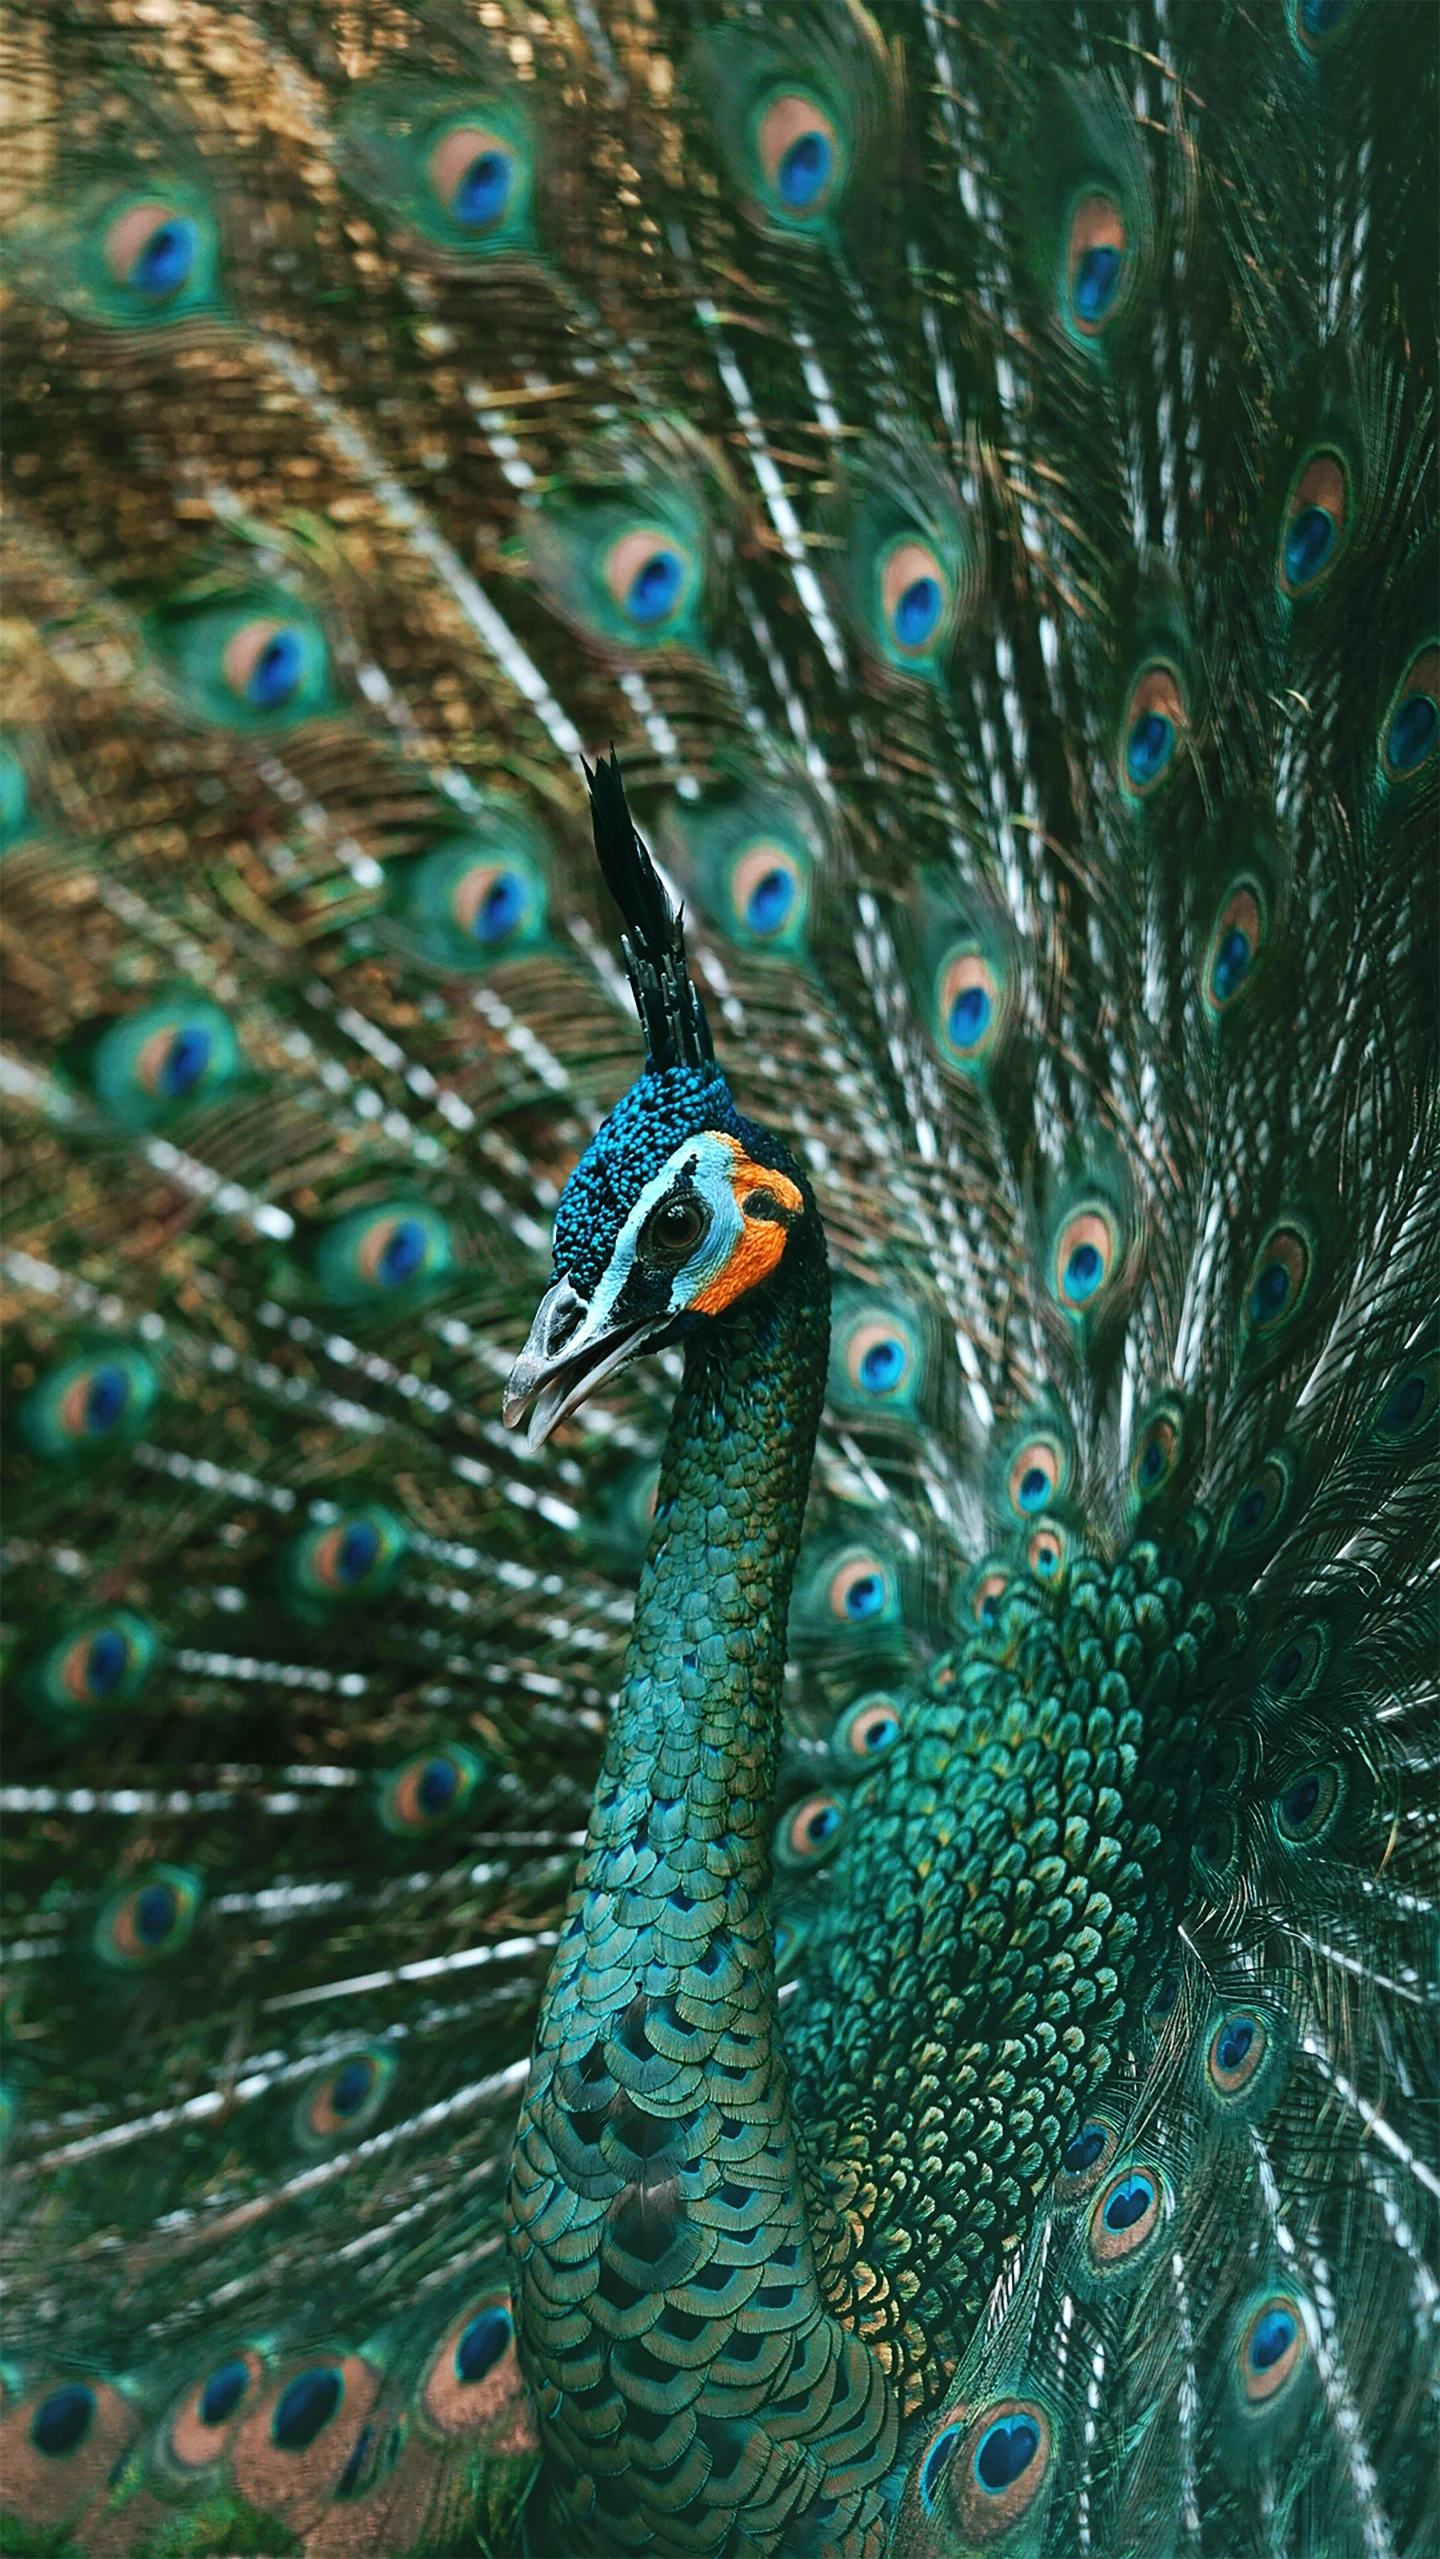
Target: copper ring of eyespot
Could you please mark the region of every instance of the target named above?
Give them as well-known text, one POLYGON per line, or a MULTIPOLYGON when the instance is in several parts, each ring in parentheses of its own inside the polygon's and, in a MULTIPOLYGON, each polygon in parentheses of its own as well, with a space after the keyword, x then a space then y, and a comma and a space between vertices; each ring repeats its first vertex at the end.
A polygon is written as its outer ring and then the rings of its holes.
POLYGON ((1135 2254, 1150 2238, 1159 2223, 1165 2186, 1159 2170, 1148 2164, 1131 2163, 1110 2179, 1093 2204, 1088 2225, 1090 2253, 1100 2267, 1116 2266, 1135 2254))
POLYGON ((899 1738, 902 1717, 892 1699, 883 1693, 874 1693, 858 1699, 841 1717, 837 1733, 837 1744, 840 1749, 863 1760, 881 1756, 899 1738))
POLYGON ((1007 1478, 1009 1496, 1013 1510, 1023 1519, 1043 1510, 1058 1492, 1062 1479, 1062 1467, 1058 1451, 1050 1440, 1038 1439, 1025 1445, 1012 1461, 1007 1478))
POLYGON ((1068 1540, 1063 1529, 1053 1522, 1042 1522, 1033 1532, 1027 1545, 1026 1556, 1029 1569, 1039 1580, 1052 1585, 1057 1584, 1063 1575, 1068 1555, 1068 1540))
POLYGON ((1292 2381, 1306 2356, 1307 2338, 1299 2303, 1293 2295, 1281 2293, 1259 2304, 1247 2321, 1240 2342, 1237 2361, 1242 2392, 1250 2406, 1263 2406, 1273 2399, 1292 2381))
POLYGON ((1231 2100, 1242 2094, 1255 2080, 1269 2049, 1269 2038, 1260 2019, 1251 2012, 1241 2010, 1224 2017, 1213 2030, 1207 2053, 1207 2072, 1212 2091, 1223 2100, 1231 2100))

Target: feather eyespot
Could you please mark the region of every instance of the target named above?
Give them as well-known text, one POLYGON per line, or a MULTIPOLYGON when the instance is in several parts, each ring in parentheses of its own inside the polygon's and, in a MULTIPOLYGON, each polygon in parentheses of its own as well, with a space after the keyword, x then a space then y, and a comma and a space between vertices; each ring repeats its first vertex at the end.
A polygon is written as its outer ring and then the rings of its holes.
POLYGON ((1399 1445, 1411 1440, 1433 1422, 1440 1407, 1440 1359, 1433 1354, 1413 1359, 1386 1393, 1373 1425, 1378 1438, 1399 1445))
POLYGON ((1221 2020, 1211 2036, 1206 2058, 1207 2077, 1214 2094, 1226 2103, 1249 2091, 1263 2068, 1271 2045, 1265 2028, 1259 2018, 1249 2011, 1237 2011, 1221 2020))
POLYGON ((463 1745, 451 1744, 442 1749, 414 1756, 386 1778, 381 1793, 380 1813, 384 1827, 396 1835, 421 1834, 438 1830, 466 1808, 484 1772, 484 1761, 463 1745))
POLYGON ((873 1317, 856 1323, 843 1340, 844 1373, 850 1385, 868 1400, 880 1403, 901 1397, 912 1379, 916 1361, 915 1344, 895 1322, 873 1317))
POLYGON ((855 1701, 842 1713, 833 1730, 831 1745, 836 1752, 865 1762, 881 1758, 893 1748, 901 1734, 901 1714, 893 1699, 880 1692, 873 1692, 855 1701))
POLYGON ((134 1971, 149 1969, 177 1954, 190 1935, 201 1901, 200 1879, 187 1870, 163 1864, 155 1866, 137 1885, 109 1901, 96 1923, 93 1942, 100 1959, 111 1966, 134 1971))
POLYGON ((160 306, 177 300, 196 279, 197 266, 204 262, 205 246, 199 224, 181 208, 158 199, 130 204, 113 214, 103 234, 103 259, 112 280, 149 306, 160 306))
POLYGON ((417 2398, 418 2414, 428 2429, 446 2441, 473 2435, 482 2428, 493 2441, 498 2430, 497 2450, 527 2451, 534 2442, 534 2430, 520 2380, 516 2358, 514 2318, 508 2294, 500 2287, 471 2300, 458 2318, 453 2318, 431 2360, 417 2398))
POLYGON ((1266 938, 1267 923, 1264 905, 1255 882, 1241 881, 1230 891, 1222 908, 1207 951, 1202 980, 1205 1002, 1216 1018, 1224 1014, 1244 990, 1266 938))
POLYGON ((920 2472, 919 2485, 922 2504, 927 2514, 934 2511, 944 2476, 952 2460, 964 2430, 960 2425, 950 2425, 940 2431, 929 2446, 920 2472))
POLYGON ((1096 2198, 1088 2220, 1088 2246, 1093 2265, 1108 2272, 1135 2259, 1160 2228, 1167 2200, 1165 2183, 1157 2167, 1128 2165, 1109 2181, 1096 2198))
POLYGON ((1342 1772, 1334 1764, 1318 1764, 1298 1772, 1274 1798, 1272 1809, 1276 1832, 1287 1845, 1310 1846, 1322 1839, 1331 1827, 1340 1804, 1343 1790, 1342 1772))
POLYGON ((1060 1449, 1051 1439, 1038 1437, 1023 1446, 1013 1458, 1008 1469, 1007 1482, 1011 1507, 1020 1518, 1027 1519, 1046 1509, 1064 1488, 1066 1470, 1060 1449))
POLYGON ((1293 599, 1310 594, 1336 564, 1343 548, 1349 511, 1347 474, 1339 454, 1328 451, 1314 454, 1300 470, 1289 495, 1279 557, 1279 582, 1285 595, 1293 599))
POLYGON ((944 569, 932 547, 911 537, 898 540, 881 556, 879 578, 881 620, 902 657, 917 659, 932 655, 943 634, 950 610, 950 584, 944 569))
POLYGON ((1385 722, 1381 752, 1382 770, 1387 780, 1396 784, 1412 782, 1433 760, 1440 741, 1440 652, 1433 644, 1417 652, 1401 680, 1385 722))
POLYGON ((1053 1589, 1063 1582, 1069 1558, 1069 1541, 1066 1531, 1055 1521, 1043 1520, 1033 1530, 1026 1546, 1026 1560, 1030 1571, 1039 1580, 1053 1589))
POLYGON ((1116 1227, 1109 1213, 1097 1207, 1088 1207, 1072 1216, 1061 1230, 1054 1252, 1052 1282, 1057 1300, 1069 1313, 1083 1315, 1091 1311, 1107 1287, 1116 1263, 1118 1244, 1116 1227))
POLYGON ((807 886, 802 865, 789 849, 775 842, 750 843, 734 860, 730 875, 730 896, 734 920, 744 933, 767 943, 793 930, 803 911, 807 886))
POLYGON ((1258 2303, 1247 2320, 1240 2338, 1237 2359, 1238 2378, 1244 2399, 1251 2407, 1263 2407, 1278 2397, 1296 2377, 1306 2357, 1307 2342, 1304 2318, 1297 2298, 1279 2292, 1258 2303))
POLYGON ((127 1346, 118 1345, 104 1354, 78 1355, 52 1369, 27 1391, 18 1408, 19 1429, 27 1445, 42 1458, 74 1457, 128 1441, 139 1430, 158 1393, 159 1380, 149 1360, 127 1346))
POLYGON ((671 533, 655 526, 629 529, 612 542, 604 556, 602 574, 611 598, 627 620, 649 635, 674 620, 692 600, 698 579, 695 564, 671 533))
POLYGON ((790 223, 806 223, 821 217, 835 194, 843 172, 839 138, 834 123, 815 100, 801 91, 789 91, 771 98, 759 114, 755 129, 755 149, 776 210, 790 223))
POLYGON ((1165 1399, 1148 1414, 1140 1427, 1130 1464, 1130 1482, 1133 1499, 1142 1506, 1157 1499, 1174 1480, 1181 1463, 1184 1446, 1184 1410, 1175 1399, 1165 1399))
POLYGON ((1093 192, 1083 197, 1072 210, 1066 237, 1066 292, 1072 324, 1085 339, 1097 340, 1122 309, 1127 289, 1127 228, 1119 205, 1113 198, 1093 192))
POLYGON ((1254 1477, 1234 1500, 1226 1519, 1223 1543, 1234 1554, 1251 1554, 1279 1530, 1288 1511, 1298 1479, 1298 1470, 1290 1450, 1278 1449, 1269 1454, 1254 1477))
POLYGON ((1156 788, 1171 767, 1187 720, 1177 677, 1171 668, 1159 663, 1145 670, 1135 684, 1122 728, 1121 783, 1132 797, 1143 798, 1156 788))
POLYGON ((316 1271, 324 1297, 333 1305, 362 1307, 388 1301, 402 1303, 429 1288, 449 1270, 454 1256, 449 1226, 435 1211, 419 1203, 395 1202, 343 1215, 323 1234, 316 1252, 316 1271))
POLYGON ((840 1801, 830 1793, 819 1793, 805 1798, 782 1817, 775 1834, 774 1851, 777 1862, 790 1870, 810 1869, 825 1861, 838 1843, 845 1819, 840 1801))
POLYGON ((1087 2197, 1107 2174, 1119 2148, 1119 2136, 1115 2126, 1102 2116, 1092 2115, 1084 2120, 1063 2148, 1054 2184, 1056 2206, 1073 2204, 1087 2197))
POLYGON ((111 1024, 95 1044, 88 1075, 98 1101, 122 1126, 133 1128, 162 1128, 186 1110, 223 1096, 238 1079, 244 1062, 232 1024, 217 1006, 195 1000, 165 1002, 111 1024))
POLYGON ((428 182, 444 214, 469 238, 481 237, 501 223, 511 208, 516 186, 516 159, 508 139, 479 122, 469 121, 450 127, 430 144, 425 165, 428 182))
POLYGON ((969 1611, 976 1624, 986 1629, 998 1625, 1001 1603, 1012 1576, 1002 1567, 993 1567, 982 1572, 975 1580, 969 1592, 969 1611))
POLYGON ((831 1575, 828 1588, 828 1604, 831 1615, 844 1623, 854 1625, 871 1624, 893 1613, 895 1596, 892 1578, 882 1563, 866 1554, 848 1557, 831 1575))
POLYGON ((43 1656, 31 1678, 32 1692, 40 1704, 61 1708, 108 1709, 134 1700, 155 1662, 159 1648, 156 1634, 147 1621, 129 1610, 118 1610, 85 1622, 43 1656))
POLYGON ((380 2112, 395 2072, 394 2058, 377 2046, 361 2046, 325 2069, 302 2095, 295 2116, 296 2131, 306 2148, 324 2148, 364 2131, 380 2112))
POLYGON ((1350 10, 1352 0, 1295 0, 1294 22, 1299 41, 1308 52, 1317 53, 1338 34, 1350 10))
POLYGON ((1262 1243, 1245 1286, 1245 1328, 1252 1341, 1270 1341, 1299 1314, 1307 1296, 1312 1267, 1312 1255, 1308 1238, 1298 1227, 1281 1223, 1262 1243))
POLYGON ((234 696, 250 710, 275 713, 294 705, 309 671, 315 636, 303 625, 263 617, 244 623, 228 640, 221 659, 224 678, 234 696))
POLYGON ((531 902, 530 884, 520 871, 507 865, 474 863, 463 872, 450 893, 452 917, 462 933, 491 952, 514 940, 528 921, 531 902))
POLYGON ((1263 1684, 1272 1696, 1296 1702, 1314 1687, 1325 1666, 1329 1649, 1328 1630, 1321 1623, 1313 1623, 1279 1647, 1267 1664, 1262 1676, 1263 1684))
POLYGON ((252 2351, 232 2353, 210 2369, 202 2380, 188 2390, 169 2422, 164 2441, 168 2457, 184 2472, 204 2471, 221 2458, 234 2423, 244 2411, 246 2403, 263 2372, 261 2358, 252 2351))
POLYGON ((1001 989, 994 970, 979 950, 973 947, 949 954, 939 970, 937 993, 937 1017, 944 1054, 954 1063, 970 1069, 981 1062, 993 1045, 1000 1025, 1001 989))
POLYGON ((989 2402, 980 2412, 951 2421, 934 2436, 919 2471, 919 2499, 926 2514, 934 2513, 942 2497, 955 2510, 967 2544, 987 2545, 1009 2535, 1011 2528, 1025 2515, 1044 2486, 1050 2466, 1051 2432, 1048 2418, 1039 2406, 1015 2398, 989 2402))

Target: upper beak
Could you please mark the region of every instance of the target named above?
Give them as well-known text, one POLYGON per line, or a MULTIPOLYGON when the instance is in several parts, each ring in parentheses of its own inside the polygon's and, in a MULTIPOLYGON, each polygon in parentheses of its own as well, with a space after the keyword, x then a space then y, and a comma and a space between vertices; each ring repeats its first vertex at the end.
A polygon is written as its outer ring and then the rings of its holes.
POLYGON ((537 1450, 561 1420, 584 1401, 596 1386, 628 1364, 665 1325, 665 1317, 620 1323, 603 1319, 592 1323, 586 1303, 563 1276, 547 1291, 536 1312, 527 1340, 509 1375, 503 1406, 504 1425, 513 1428, 533 1404, 526 1436, 527 1447, 537 1450))

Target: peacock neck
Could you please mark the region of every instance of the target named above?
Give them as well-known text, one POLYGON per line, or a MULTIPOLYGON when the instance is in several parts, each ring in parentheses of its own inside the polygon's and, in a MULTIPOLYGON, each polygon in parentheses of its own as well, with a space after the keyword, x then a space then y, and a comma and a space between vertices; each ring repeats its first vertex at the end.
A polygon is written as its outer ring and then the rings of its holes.
POLYGON ((724 1880, 732 1925, 736 1893, 752 1898, 766 1892, 788 1607, 823 1392, 828 1340, 828 1282, 819 1221, 811 1214, 798 1226, 778 1283, 727 1327, 710 1326, 690 1344, 663 1456, 652 1541, 639 1588, 630 1646, 580 1876, 591 1890, 618 1883, 642 1834, 666 1851, 665 1863, 707 1879, 701 1898, 721 1925, 715 1882, 724 1880))
POLYGON ((785 2406, 784 2485, 756 2550, 775 2549, 812 2505, 869 2530, 895 2434, 886 2391, 866 2348, 831 2313, 821 2286, 778 2024, 768 1883, 787 1611, 822 1395, 828 1338, 828 1290, 819 1222, 811 1209, 793 1230, 780 1275, 748 1308, 692 1341, 667 1440, 652 1543, 585 1847, 549 1983, 511 2170, 511 2267, 522 2356, 540 2417, 552 2532, 573 2550, 634 2547, 674 2512, 673 2466, 689 2452, 714 2487, 748 2440, 756 2460, 770 2407, 785 2406))

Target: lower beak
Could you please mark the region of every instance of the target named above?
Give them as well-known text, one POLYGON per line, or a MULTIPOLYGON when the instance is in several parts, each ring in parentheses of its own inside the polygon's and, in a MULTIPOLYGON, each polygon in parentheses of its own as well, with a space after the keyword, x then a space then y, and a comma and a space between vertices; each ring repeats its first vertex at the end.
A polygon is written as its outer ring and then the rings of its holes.
POLYGON ((564 1278, 555 1282, 538 1307, 525 1347, 515 1362, 506 1387, 502 1417, 507 1428, 514 1428, 531 1407, 525 1443, 532 1451, 603 1382, 628 1365, 664 1327, 665 1318, 623 1323, 602 1320, 593 1326, 585 1303, 564 1278))

